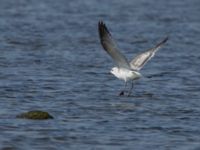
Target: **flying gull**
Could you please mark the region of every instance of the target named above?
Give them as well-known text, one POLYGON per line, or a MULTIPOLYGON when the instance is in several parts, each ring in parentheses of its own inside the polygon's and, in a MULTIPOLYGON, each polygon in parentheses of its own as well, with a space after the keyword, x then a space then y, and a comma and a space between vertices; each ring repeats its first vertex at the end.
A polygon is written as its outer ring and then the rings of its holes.
POLYGON ((100 41, 105 51, 109 54, 116 64, 117 66, 112 68, 110 72, 115 76, 120 79, 125 81, 125 86, 123 91, 121 91, 119 95, 124 95, 124 91, 126 88, 127 82, 130 81, 131 81, 131 87, 129 91, 128 92, 128 96, 130 96, 133 86, 133 81, 138 79, 142 76, 141 75, 139 72, 143 67, 155 54, 162 46, 168 40, 168 36, 164 39, 154 47, 138 55, 129 62, 127 59, 119 50, 109 31, 103 21, 99 21, 98 28, 99 33, 100 41))

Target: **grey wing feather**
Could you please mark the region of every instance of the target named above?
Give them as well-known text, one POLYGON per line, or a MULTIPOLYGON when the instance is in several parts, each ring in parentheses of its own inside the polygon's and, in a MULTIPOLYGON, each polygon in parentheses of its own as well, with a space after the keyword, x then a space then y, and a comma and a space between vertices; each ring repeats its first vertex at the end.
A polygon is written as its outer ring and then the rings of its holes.
POLYGON ((149 61, 162 46, 168 39, 168 37, 167 37, 163 40, 153 48, 148 50, 145 52, 140 54, 133 59, 130 63, 131 68, 134 70, 139 70, 149 61))
POLYGON ((100 40, 102 45, 104 49, 112 58, 117 65, 119 67, 126 68, 130 68, 129 62, 128 61, 124 55, 119 51, 116 44, 107 28, 105 24, 101 21, 100 21, 98 25, 98 28, 100 40))

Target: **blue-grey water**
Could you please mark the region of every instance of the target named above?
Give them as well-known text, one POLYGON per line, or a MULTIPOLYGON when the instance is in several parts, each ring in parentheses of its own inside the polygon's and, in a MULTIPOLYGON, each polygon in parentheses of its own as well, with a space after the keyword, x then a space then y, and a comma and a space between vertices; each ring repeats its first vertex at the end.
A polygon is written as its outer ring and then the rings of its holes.
POLYGON ((46 0, 41 1, 29 0, 0 0, 0 7, 0 137, 0 150, 64 150, 68 149, 77 150, 148 150, 200 150, 200 144, 200 36, 200 0, 194 0, 139 0, 108 0, 84 0, 67 1, 63 0, 46 0), (98 20, 104 20, 123 53, 130 59, 137 54, 153 46, 163 38, 169 35, 169 40, 150 62, 141 70, 143 77, 135 83, 133 92, 131 97, 121 97, 117 96, 124 83, 108 72, 114 64, 100 44, 97 29, 98 20), (15 115, 31 110, 40 110, 47 111, 54 116, 54 120, 46 120, 40 121, 34 120, 16 119, 15 115))

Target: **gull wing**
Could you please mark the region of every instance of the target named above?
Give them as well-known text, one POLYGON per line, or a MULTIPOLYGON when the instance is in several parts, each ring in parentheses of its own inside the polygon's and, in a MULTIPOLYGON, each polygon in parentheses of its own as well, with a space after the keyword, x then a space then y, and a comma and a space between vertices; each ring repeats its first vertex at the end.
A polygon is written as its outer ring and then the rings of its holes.
POLYGON ((133 59, 130 63, 131 69, 139 71, 137 70, 139 70, 149 61, 162 46, 168 39, 168 37, 167 37, 163 40, 153 48, 148 50, 145 52, 140 54, 133 59))
POLYGON ((125 56, 119 51, 116 44, 107 28, 105 24, 101 21, 100 21, 98 25, 98 28, 100 40, 102 45, 104 49, 112 58, 117 65, 118 67, 123 68, 128 68, 129 70, 130 66, 129 63, 125 56))

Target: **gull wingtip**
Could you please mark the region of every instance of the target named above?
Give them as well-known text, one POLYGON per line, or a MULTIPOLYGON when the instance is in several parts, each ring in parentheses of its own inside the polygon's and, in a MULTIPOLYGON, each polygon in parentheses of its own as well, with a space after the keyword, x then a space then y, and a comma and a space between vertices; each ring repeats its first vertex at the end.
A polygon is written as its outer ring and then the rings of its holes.
POLYGON ((156 47, 158 47, 164 44, 168 41, 169 37, 167 36, 159 43, 158 43, 156 47))
POLYGON ((111 37, 111 35, 105 23, 101 20, 100 20, 98 24, 98 28, 100 36, 101 37, 104 35, 110 35, 111 37))
POLYGON ((164 43, 168 41, 169 40, 169 36, 166 36, 163 41, 164 43))
POLYGON ((99 20, 98 24, 99 28, 102 27, 106 26, 105 25, 105 23, 101 20, 99 20))

